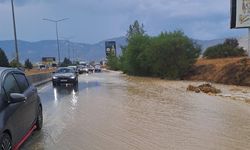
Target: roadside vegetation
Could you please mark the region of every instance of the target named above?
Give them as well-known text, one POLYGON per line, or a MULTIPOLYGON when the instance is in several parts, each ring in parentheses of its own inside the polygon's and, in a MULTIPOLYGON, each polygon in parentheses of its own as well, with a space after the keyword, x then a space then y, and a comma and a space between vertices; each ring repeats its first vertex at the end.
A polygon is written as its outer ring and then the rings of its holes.
POLYGON ((144 27, 136 20, 129 28, 127 32, 127 37, 128 45, 122 48, 122 55, 118 57, 113 55, 109 56, 108 61, 108 65, 111 69, 116 70, 120 70, 127 74, 131 75, 144 76, 154 76, 163 78, 174 79, 178 79, 182 77, 193 65, 196 61, 200 54, 201 50, 200 46, 195 43, 181 31, 166 32, 162 32, 160 35, 152 37, 146 34, 144 27))
POLYGON ((27 69, 32 69, 33 67, 33 66, 32 62, 28 59, 26 59, 24 65, 16 61, 18 60, 14 59, 13 60, 9 62, 9 61, 3 49, 0 48, 0 67, 11 67, 15 68, 19 67, 23 67, 27 69))
POLYGON ((26 59, 25 64, 25 68, 28 69, 33 69, 33 65, 29 59, 26 59))
POLYGON ((3 51, 0 47, 0 67, 9 67, 10 65, 7 57, 4 51, 4 49, 3 51))
POLYGON ((63 62, 62 62, 60 66, 63 67, 65 67, 69 66, 73 64, 70 59, 66 58, 65 57, 63 62))
POLYGON ((207 48, 203 55, 204 59, 205 58, 211 59, 218 58, 237 57, 246 56, 246 51, 241 47, 239 47, 239 44, 237 39, 232 38, 230 39, 226 39, 224 43, 222 44, 220 44, 207 48))

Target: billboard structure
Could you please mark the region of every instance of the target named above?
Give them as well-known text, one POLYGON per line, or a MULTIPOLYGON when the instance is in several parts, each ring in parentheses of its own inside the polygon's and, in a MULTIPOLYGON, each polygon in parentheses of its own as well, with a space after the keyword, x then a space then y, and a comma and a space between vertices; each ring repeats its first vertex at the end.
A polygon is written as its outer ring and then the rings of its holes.
POLYGON ((110 56, 112 54, 116 56, 116 42, 114 41, 106 41, 105 43, 105 47, 106 57, 110 56))
POLYGON ((42 64, 47 66, 50 67, 56 67, 57 63, 56 62, 56 58, 54 57, 42 57, 42 64))
POLYGON ((249 28, 250 26, 250 0, 231 0, 231 28, 249 28))
POLYGON ((250 0, 231 0, 231 29, 240 28, 248 28, 249 35, 248 40, 248 53, 250 57, 250 0))

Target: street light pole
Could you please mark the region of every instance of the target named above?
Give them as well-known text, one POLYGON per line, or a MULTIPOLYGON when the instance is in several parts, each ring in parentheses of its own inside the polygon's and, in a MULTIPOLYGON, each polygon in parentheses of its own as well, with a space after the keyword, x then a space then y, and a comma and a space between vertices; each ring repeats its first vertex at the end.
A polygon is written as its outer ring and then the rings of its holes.
POLYGON ((12 10, 13 24, 14 31, 15 45, 16 57, 17 65, 19 65, 19 56, 18 47, 17 40, 16 29, 15 14, 14 8, 14 4, 13 0, 11 0, 12 10))
POLYGON ((58 65, 60 65, 61 64, 60 51, 59 39, 58 28, 58 22, 65 21, 63 20, 67 20, 70 18, 59 19, 61 20, 56 20, 48 19, 44 18, 43 20, 49 21, 55 23, 56 27, 56 33, 57 43, 58 57, 58 61, 59 59, 58 65))

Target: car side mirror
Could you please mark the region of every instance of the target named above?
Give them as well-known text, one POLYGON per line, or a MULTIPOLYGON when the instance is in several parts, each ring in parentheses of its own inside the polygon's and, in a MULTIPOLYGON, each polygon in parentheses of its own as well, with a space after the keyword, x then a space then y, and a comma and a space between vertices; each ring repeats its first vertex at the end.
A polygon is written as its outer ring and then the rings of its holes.
POLYGON ((12 93, 10 94, 11 102, 9 103, 17 103, 24 102, 28 99, 27 98, 24 94, 15 93, 12 93))

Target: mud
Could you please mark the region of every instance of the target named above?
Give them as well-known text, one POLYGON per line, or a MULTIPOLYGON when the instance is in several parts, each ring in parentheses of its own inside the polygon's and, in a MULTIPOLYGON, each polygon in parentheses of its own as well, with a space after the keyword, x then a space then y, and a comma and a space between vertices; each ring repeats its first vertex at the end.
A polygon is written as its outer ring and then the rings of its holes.
POLYGON ((216 85, 223 92, 219 95, 213 96, 201 93, 186 92, 186 89, 189 84, 198 85, 202 83, 190 82, 166 81, 161 79, 129 77, 116 72, 105 73, 88 75, 84 75, 79 78, 79 88, 66 87, 53 89, 50 83, 39 90, 41 96, 44 109, 44 127, 40 133, 36 132, 22 147, 23 150, 70 150, 165 150, 169 149, 174 150, 209 150, 213 149, 228 150, 241 150, 250 149, 250 105, 239 99, 233 100, 234 94, 237 93, 243 97, 248 97, 249 89, 244 87, 240 87, 216 85))

